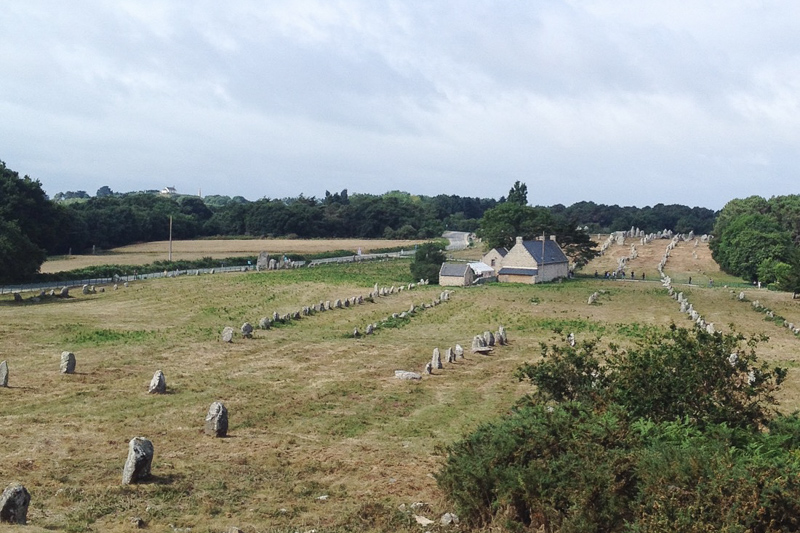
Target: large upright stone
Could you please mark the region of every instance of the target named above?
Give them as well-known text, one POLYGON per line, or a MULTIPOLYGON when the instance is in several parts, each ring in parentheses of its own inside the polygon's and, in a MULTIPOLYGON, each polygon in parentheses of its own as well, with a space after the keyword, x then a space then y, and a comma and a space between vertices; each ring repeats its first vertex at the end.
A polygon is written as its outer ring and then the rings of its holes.
POLYGON ((222 402, 217 401, 212 403, 205 418, 205 423, 204 432, 208 435, 221 438, 227 436, 228 426, 228 411, 222 402))
POLYGON ((154 374, 149 386, 148 393, 153 394, 166 394, 166 382, 164 374, 161 370, 157 370, 154 374))
POLYGON ((259 255, 257 259, 256 266, 256 270, 259 271, 268 270, 269 266, 269 255, 266 251, 262 251, 259 255))
POLYGON ((495 338, 492 332, 490 331, 485 331, 483 336, 484 340, 485 346, 490 346, 490 347, 495 345, 495 338))
POLYGON ((59 295, 61 296, 59 297, 65 298, 69 296, 69 288, 66 286, 64 286, 60 291, 59 295))
POLYGON ((123 469, 122 484, 130 484, 145 480, 150 476, 151 466, 154 453, 154 448, 151 441, 143 437, 134 437, 129 443, 129 449, 128 456, 123 469))
POLYGON ((63 374, 72 374, 75 372, 76 364, 76 360, 75 355, 71 352, 67 351, 63 351, 61 355, 60 372, 63 374))
POLYGON ((464 352, 463 348, 460 344, 456 344, 454 350, 454 356, 463 358, 464 354, 464 352))
POLYGON ((8 366, 7 361, 2 361, 0 364, 0 387, 8 387, 8 366))
POLYGON ((12 483, 5 488, 0 499, 0 522, 22 525, 27 524, 27 513, 30 500, 30 494, 24 486, 18 483, 12 483))
POLYGON ((434 348, 431 362, 433 369, 443 369, 442 358, 438 347, 434 348))
POLYGON ((228 343, 232 343, 234 334, 234 330, 232 327, 228 326, 223 329, 221 339, 222 337, 222 341, 228 343))

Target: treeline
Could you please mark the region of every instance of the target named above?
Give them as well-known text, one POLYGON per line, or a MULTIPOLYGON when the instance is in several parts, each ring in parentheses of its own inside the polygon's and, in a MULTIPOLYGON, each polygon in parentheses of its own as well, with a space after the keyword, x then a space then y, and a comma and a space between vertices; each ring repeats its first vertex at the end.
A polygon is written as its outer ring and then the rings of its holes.
MULTIPOLYGON (((498 200, 451 195, 419 196, 397 191, 380 195, 350 194, 345 190, 339 193, 326 193, 325 198, 305 197, 248 201, 242 198, 181 196, 173 197, 145 193, 99 196, 63 205, 70 221, 67 235, 53 253, 79 252, 96 247, 105 249, 138 242, 168 239, 170 216, 173 221, 173 238, 184 239, 211 236, 289 237, 296 238, 371 238, 408 239, 437 237, 445 230, 476 231, 486 211, 504 203, 505 197, 498 200)), ((653 207, 638 208, 601 205, 590 202, 581 202, 568 207, 561 205, 544 208, 560 220, 571 220, 595 234, 637 227, 649 232, 669 229, 682 232, 709 233, 713 226, 715 212, 705 208, 658 204, 653 207)))
POLYGON ((722 270, 750 281, 775 284, 782 290, 800 291, 800 195, 774 196, 768 200, 758 196, 732 200, 720 211, 714 227, 715 240, 711 242, 712 255, 722 270))

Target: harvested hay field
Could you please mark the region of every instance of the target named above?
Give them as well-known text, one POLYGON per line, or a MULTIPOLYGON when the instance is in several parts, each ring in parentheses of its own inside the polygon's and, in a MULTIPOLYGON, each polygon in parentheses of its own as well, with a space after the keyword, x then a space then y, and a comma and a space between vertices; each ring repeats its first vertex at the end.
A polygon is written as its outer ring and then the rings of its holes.
MULTIPOLYGON (((364 254, 374 250, 398 247, 412 248, 418 244, 426 241, 414 240, 326 239, 258 239, 202 240, 172 241, 172 260, 194 260, 206 257, 219 258, 252 256, 264 251, 271 253, 289 253, 310 254, 340 250, 356 252, 360 248, 364 254)), ((116 248, 94 255, 84 255, 62 256, 50 259, 41 266, 42 273, 51 273, 65 271, 106 264, 140 265, 168 259, 169 241, 155 241, 116 248)))
MULTIPOLYGON (((426 503, 417 513, 434 520, 452 509, 432 478, 442 462, 441 447, 508 411, 513 402, 530 389, 511 375, 521 363, 538 359, 541 343, 561 343, 570 331, 580 340, 601 337, 601 344, 614 343, 623 348, 670 324, 691 325, 653 274, 645 281, 595 279, 591 274, 560 283, 531 286, 500 284, 454 289, 450 301, 421 311, 408 320, 392 320, 370 337, 352 338, 353 330, 437 298, 442 288, 425 285, 346 308, 313 314, 226 344, 219 340, 222 328, 294 311, 306 305, 367 294, 374 286, 397 287, 411 282, 407 260, 282 271, 187 276, 139 282, 102 293, 15 303, 10 296, 0 296, 0 352, 10 367, 9 388, 0 388, 4 416, 0 420, 0 480, 22 482, 33 496, 28 517, 31 530, 130 532, 135 516, 151 531, 219 532, 234 526, 248 533, 268 531, 371 532, 421 530, 408 509, 413 502, 426 503), (150 481, 123 487, 120 480, 130 438, 146 436, 156 447, 150 481), (421 372, 436 346, 442 351, 458 343, 467 348, 467 357, 415 382, 394 379, 395 369, 421 372), (215 439, 203 434, 203 420, 211 402, 223 400, 230 413, 229 438, 215 439), (473 335, 505 326, 511 343, 484 357, 468 353, 473 335), (64 349, 77 355, 77 374, 60 375, 58 358, 64 349), (149 395, 146 388, 156 369, 165 372, 168 394, 149 395), (586 304, 591 293, 600 293, 596 304, 586 304)), ((800 408, 800 375, 797 355, 800 339, 756 312, 750 302, 756 299, 800 323, 799 303, 786 294, 746 288, 747 301, 738 301, 739 288, 678 282, 697 309, 724 330, 769 334, 771 341, 757 349, 763 359, 791 368, 780 398, 784 411, 800 408)), ((674 251, 666 269, 677 279, 712 271, 708 263, 695 263, 692 246, 683 242, 674 251)), ((654 269, 667 242, 655 242, 650 257, 642 248, 635 270, 654 269)))

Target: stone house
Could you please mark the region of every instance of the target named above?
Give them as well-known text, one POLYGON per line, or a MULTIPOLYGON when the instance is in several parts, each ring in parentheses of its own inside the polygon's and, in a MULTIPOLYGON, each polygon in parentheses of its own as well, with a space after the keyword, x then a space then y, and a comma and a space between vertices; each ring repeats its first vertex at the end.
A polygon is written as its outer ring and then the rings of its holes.
POLYGON ((470 267, 468 263, 450 263, 446 262, 442 264, 439 273, 439 286, 467 286, 471 285, 475 277, 474 271, 470 267))
POLYGON ((529 241, 523 241, 522 237, 516 237, 516 243, 503 257, 498 273, 498 280, 502 282, 525 283, 531 284, 546 282, 569 276, 569 261, 553 235, 549 239, 540 239, 529 241))
POLYGON ((493 268, 497 271, 501 268, 503 260, 508 253, 507 249, 503 247, 499 248, 495 248, 486 253, 482 258, 482 262, 488 265, 493 268))

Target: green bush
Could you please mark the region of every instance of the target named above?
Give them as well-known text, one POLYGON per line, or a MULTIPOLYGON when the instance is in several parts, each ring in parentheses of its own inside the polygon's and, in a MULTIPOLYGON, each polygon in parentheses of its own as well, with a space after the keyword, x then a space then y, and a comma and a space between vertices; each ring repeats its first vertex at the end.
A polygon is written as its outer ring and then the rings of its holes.
POLYGON ((599 354, 598 341, 587 341, 573 347, 565 343, 542 346, 542 360, 519 367, 516 378, 530 381, 534 388, 506 415, 445 448, 446 460, 436 479, 469 526, 559 532, 763 532, 796 531, 800 525, 800 417, 777 415, 774 396, 787 371, 760 364, 754 350, 759 340, 674 327, 642 340, 627 352, 613 346, 599 354))

